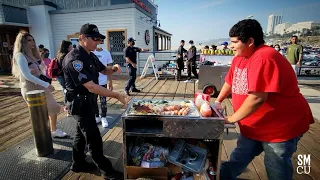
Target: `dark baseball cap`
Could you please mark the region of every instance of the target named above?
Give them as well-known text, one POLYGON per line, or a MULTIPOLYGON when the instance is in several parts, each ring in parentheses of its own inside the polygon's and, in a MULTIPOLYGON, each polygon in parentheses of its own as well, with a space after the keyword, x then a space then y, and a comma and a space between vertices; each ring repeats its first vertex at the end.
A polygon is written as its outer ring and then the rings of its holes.
POLYGON ((100 34, 98 29, 96 25, 87 23, 87 24, 82 25, 81 29, 80 30, 80 34, 84 34, 85 36, 97 38, 103 39, 107 38, 104 35, 100 34))
POLYGON ((132 42, 137 41, 131 37, 128 39, 128 42, 132 42))

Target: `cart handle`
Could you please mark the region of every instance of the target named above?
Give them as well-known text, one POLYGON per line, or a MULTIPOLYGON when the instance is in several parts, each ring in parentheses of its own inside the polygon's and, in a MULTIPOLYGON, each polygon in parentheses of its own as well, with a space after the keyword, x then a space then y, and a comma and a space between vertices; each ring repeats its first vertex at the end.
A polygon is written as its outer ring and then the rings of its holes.
POLYGON ((233 124, 224 124, 224 128, 235 128, 237 127, 233 124))

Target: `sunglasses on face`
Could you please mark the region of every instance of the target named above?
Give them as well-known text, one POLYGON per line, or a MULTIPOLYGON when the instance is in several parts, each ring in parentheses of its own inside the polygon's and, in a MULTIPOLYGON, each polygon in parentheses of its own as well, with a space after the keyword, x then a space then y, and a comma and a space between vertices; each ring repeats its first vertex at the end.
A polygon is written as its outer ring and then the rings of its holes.
POLYGON ((28 42, 34 41, 34 39, 28 39, 28 42))
POLYGON ((89 37, 94 41, 101 41, 101 39, 99 38, 88 36, 86 37, 89 38, 89 37))

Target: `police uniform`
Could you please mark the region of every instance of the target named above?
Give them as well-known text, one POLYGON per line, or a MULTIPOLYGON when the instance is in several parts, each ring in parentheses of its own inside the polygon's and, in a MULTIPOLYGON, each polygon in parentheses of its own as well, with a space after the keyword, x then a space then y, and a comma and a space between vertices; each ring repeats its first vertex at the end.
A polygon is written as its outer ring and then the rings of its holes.
MULTIPOLYGON (((188 76, 188 80, 191 80, 191 72, 193 73, 197 80, 198 78, 198 76, 196 68, 197 67, 196 62, 196 47, 193 45, 194 46, 190 47, 187 53, 187 59, 188 59, 186 63, 188 76)), ((188 42, 193 44, 193 41, 190 41, 188 42)))
MULTIPOLYGON (((135 83, 136 77, 136 73, 137 69, 133 67, 130 63, 128 63, 129 79, 125 88, 125 91, 128 92, 129 92, 130 88, 131 88, 133 92, 138 92, 140 91, 136 89, 135 83)), ((141 52, 141 49, 137 47, 133 47, 129 46, 125 49, 125 57, 128 57, 132 62, 136 64, 137 62, 137 52, 141 52)))
POLYGON ((180 46, 178 50, 177 55, 181 56, 179 57, 177 57, 177 75, 176 79, 179 80, 181 80, 181 71, 185 70, 184 69, 183 54, 184 53, 188 51, 182 47, 184 46, 180 45, 180 46))
POLYGON ((97 105, 97 95, 89 92, 87 88, 82 85, 88 82, 92 81, 98 85, 99 72, 103 71, 106 68, 93 53, 88 54, 86 50, 80 45, 68 53, 65 58, 62 65, 65 79, 67 92, 66 94, 67 104, 68 108, 76 121, 77 121, 76 134, 74 139, 72 159, 73 159, 73 164, 70 170, 79 171, 83 171, 89 163, 85 161, 85 156, 84 152, 86 144, 88 145, 92 158, 97 166, 101 169, 102 176, 110 178, 111 177, 117 177, 119 172, 115 171, 112 166, 112 164, 103 154, 103 145, 101 136, 95 120, 95 108, 97 105))

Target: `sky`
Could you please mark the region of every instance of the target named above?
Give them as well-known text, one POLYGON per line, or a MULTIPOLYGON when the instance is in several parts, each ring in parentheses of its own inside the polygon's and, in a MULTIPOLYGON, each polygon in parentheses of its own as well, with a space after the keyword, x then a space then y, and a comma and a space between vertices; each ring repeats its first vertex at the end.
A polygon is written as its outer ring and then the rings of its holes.
POLYGON ((245 19, 247 16, 252 15, 254 19, 258 20, 265 31, 267 26, 268 16, 272 14, 283 15, 283 22, 297 23, 303 21, 311 21, 320 22, 320 0, 153 0, 158 6, 158 20, 160 20, 161 28, 162 29, 174 35, 171 37, 172 47, 178 46, 181 39, 188 41, 191 39, 195 41, 195 44, 200 41, 211 39, 228 38, 228 33, 231 27, 239 21, 245 19))

